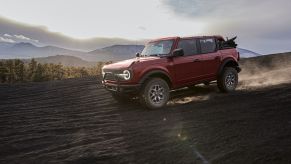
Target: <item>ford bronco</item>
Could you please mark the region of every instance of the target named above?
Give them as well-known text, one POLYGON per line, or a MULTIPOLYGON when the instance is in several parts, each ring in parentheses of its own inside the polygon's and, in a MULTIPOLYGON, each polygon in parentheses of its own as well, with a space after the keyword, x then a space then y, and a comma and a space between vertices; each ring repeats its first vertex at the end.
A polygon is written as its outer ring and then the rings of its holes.
POLYGON ((238 63, 239 58, 239 54, 236 49, 235 38, 227 40, 220 36, 196 36, 194 37, 170 37, 153 40, 148 42, 142 52, 136 54, 136 58, 122 61, 107 65, 102 68, 103 86, 112 93, 113 98, 119 102, 125 102, 134 97, 139 97, 140 102, 148 108, 153 109, 165 106, 170 96, 170 91, 180 88, 193 86, 200 83, 208 84, 213 81, 217 81, 218 88, 223 92, 230 92, 234 91, 238 83, 238 74, 241 70, 238 63))

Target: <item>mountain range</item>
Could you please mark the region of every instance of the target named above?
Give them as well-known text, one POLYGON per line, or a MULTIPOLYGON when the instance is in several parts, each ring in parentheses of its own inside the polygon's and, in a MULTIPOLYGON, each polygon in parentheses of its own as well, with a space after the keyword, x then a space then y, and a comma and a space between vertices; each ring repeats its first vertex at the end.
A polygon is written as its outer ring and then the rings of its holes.
MULTIPOLYGON (((143 45, 115 45, 94 50, 88 52, 72 50, 58 47, 54 46, 46 46, 40 47, 35 45, 31 43, 19 42, 21 43, 14 43, 0 42, 0 59, 13 59, 17 58, 24 59, 37 58, 39 61, 41 57, 42 59, 41 61, 56 63, 58 59, 60 61, 66 65, 70 65, 70 61, 76 61, 71 63, 75 63, 75 65, 81 66, 86 65, 86 62, 91 63, 89 62, 108 61, 117 61, 135 57, 135 52, 141 52, 144 47, 143 45), (77 62, 77 59, 81 61, 77 62), (81 63, 77 64, 76 63, 81 63)), ((261 55, 247 49, 237 48, 242 58, 245 58, 259 56, 261 55)))

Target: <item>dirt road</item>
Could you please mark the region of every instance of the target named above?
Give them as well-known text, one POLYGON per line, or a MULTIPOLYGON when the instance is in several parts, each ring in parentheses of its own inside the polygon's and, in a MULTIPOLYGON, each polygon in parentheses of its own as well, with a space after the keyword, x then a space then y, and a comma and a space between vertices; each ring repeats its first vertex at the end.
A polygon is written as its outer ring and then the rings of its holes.
POLYGON ((209 87, 199 86, 192 90, 181 90, 172 93, 172 100, 165 109, 157 110, 144 110, 136 101, 124 106, 117 104, 105 90, 101 88, 100 79, 96 78, 84 78, 50 82, 19 84, 11 86, 5 85, 0 85, 0 163, 113 163, 231 163, 291 163, 291 84, 289 83, 260 87, 249 88, 242 85, 236 93, 228 94, 219 93, 214 85, 209 87))
POLYGON ((1 98, 0 111, 0 151, 1 163, 39 163, 57 162, 90 163, 199 163, 286 163, 291 162, 291 85, 283 85, 253 90, 240 90, 232 94, 222 94, 216 91, 215 87, 199 87, 194 91, 188 90, 178 91, 173 94, 175 98, 165 110, 147 111, 134 102, 125 106, 118 105, 104 89, 99 88, 98 79, 76 79, 43 83, 18 85, 12 88, 3 86, 0 87, 1 98), (197 98, 188 103, 187 98, 192 96, 197 98))

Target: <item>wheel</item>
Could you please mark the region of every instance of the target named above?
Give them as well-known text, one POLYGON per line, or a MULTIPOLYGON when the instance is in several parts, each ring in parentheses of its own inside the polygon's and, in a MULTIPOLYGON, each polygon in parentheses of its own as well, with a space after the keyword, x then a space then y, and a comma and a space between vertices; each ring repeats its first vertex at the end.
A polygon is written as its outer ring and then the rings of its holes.
POLYGON ((111 93, 113 98, 119 103, 124 104, 129 102, 130 101, 131 97, 127 96, 127 95, 115 93, 111 93))
POLYGON ((238 74, 236 69, 232 67, 225 67, 222 73, 218 78, 217 84, 220 91, 223 92, 230 92, 234 91, 237 86, 238 82, 238 74))
POLYGON ((166 104, 169 99, 169 95, 170 95, 169 91, 170 91, 169 87, 166 81, 160 78, 155 78, 148 80, 143 87, 143 88, 140 94, 140 102, 145 106, 150 109, 155 109, 160 108, 166 105, 166 104))

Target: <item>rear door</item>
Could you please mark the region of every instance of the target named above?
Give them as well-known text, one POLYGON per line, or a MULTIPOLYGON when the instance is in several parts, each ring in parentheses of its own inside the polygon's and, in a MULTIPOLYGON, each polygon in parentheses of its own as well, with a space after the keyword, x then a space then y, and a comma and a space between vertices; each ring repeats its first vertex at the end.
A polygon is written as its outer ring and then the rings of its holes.
POLYGON ((204 55, 201 56, 201 60, 203 60, 203 69, 200 69, 204 71, 202 73, 204 76, 204 78, 210 78, 215 77, 217 72, 219 68, 220 62, 220 54, 217 47, 216 40, 215 38, 203 38, 199 39, 199 45, 200 53, 204 55))
POLYGON ((175 57, 173 60, 173 64, 175 73, 175 76, 177 80, 177 85, 185 85, 190 84, 197 80, 201 79, 203 75, 202 76, 201 72, 203 68, 203 63, 201 59, 202 56, 199 54, 198 47, 198 42, 199 40, 195 38, 181 38, 178 43, 177 48, 182 48, 184 51, 184 56, 179 57, 175 57))

